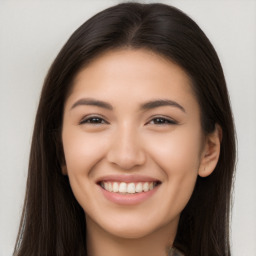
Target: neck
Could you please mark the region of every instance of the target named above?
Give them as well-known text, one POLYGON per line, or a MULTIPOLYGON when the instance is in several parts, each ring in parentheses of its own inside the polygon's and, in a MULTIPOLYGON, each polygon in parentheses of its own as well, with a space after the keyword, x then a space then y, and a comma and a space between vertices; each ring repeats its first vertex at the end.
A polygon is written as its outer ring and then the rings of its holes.
POLYGON ((168 250, 172 245, 177 231, 178 220, 175 221, 149 234, 142 237, 130 238, 125 238, 113 235, 107 232, 99 226, 89 218, 87 216, 86 220, 87 224, 87 246, 88 256, 121 256, 131 256, 129 255, 138 256, 145 256, 143 255, 151 256, 167 256, 168 250))

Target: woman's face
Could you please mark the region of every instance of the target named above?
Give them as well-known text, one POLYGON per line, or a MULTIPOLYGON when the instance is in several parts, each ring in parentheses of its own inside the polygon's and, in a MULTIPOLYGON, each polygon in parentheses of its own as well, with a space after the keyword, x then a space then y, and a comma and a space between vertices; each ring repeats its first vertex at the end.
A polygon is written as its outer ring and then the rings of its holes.
POLYGON ((150 234, 165 227, 176 229, 179 219, 179 215, 187 203, 193 191, 201 161, 204 148, 204 140, 200 122, 200 110, 187 75, 180 67, 160 56, 146 50, 123 49, 105 53, 94 60, 77 75, 71 92, 65 104, 62 136, 65 158, 63 173, 68 175, 73 193, 85 212, 88 229, 98 228, 110 234, 125 238, 139 238, 150 234))

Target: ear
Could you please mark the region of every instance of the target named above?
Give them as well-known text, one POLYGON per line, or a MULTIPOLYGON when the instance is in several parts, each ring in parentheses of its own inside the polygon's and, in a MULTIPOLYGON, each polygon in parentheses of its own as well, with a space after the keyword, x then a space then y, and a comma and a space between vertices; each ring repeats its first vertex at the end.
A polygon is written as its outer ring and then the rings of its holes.
POLYGON ((64 175, 68 175, 67 168, 67 167, 64 163, 61 167, 62 171, 63 176, 64 175))
POLYGON ((217 164, 219 159, 220 151, 222 136, 222 131, 221 127, 217 124, 216 123, 214 132, 206 136, 204 148, 201 156, 201 160, 199 169, 198 174, 202 177, 206 177, 210 175, 214 170, 217 164))
POLYGON ((61 135, 58 133, 57 133, 55 138, 55 142, 56 152, 57 158, 61 166, 61 172, 63 175, 67 175, 68 174, 67 169, 65 158, 63 146, 61 135))

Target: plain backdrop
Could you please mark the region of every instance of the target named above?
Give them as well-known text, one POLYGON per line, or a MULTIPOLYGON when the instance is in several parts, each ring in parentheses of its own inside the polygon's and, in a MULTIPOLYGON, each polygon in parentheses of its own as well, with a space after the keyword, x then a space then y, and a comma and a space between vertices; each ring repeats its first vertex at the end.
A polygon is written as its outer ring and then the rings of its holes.
MULTIPOLYGON (((67 0, 38 1, 10 0, 0 0, 0 7, 0 256, 11 256, 17 234, 25 191, 28 161, 32 133, 35 114, 43 81, 49 67, 59 50, 75 29, 91 16, 104 8, 122 1, 112 1, 95 0, 91 1, 67 0)), ((256 255, 256 170, 255 166, 256 154, 256 43, 256 0, 178 0, 176 1, 159 1, 178 7, 193 18, 205 32, 218 52, 225 73, 232 104, 237 131, 238 149, 238 157, 231 230, 232 234, 232 256, 249 256, 256 255)))

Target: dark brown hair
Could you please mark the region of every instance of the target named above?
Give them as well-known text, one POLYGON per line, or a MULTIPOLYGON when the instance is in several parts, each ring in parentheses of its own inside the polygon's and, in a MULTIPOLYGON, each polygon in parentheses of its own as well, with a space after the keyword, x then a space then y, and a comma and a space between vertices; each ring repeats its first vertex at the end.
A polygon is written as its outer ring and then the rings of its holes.
POLYGON ((148 49, 169 59, 184 69, 192 81, 192 86, 200 106, 202 127, 206 135, 213 132, 217 123, 221 126, 223 133, 220 156, 217 166, 213 173, 205 178, 198 177, 193 195, 181 215, 177 234, 173 245, 184 252, 186 256, 230 256, 229 231, 230 205, 235 162, 235 138, 233 120, 225 80, 220 62, 212 45, 206 36, 193 20, 176 8, 162 4, 123 3, 109 8, 95 15, 76 30, 64 46, 53 63, 45 80, 37 113, 34 130, 30 156, 26 195, 21 223, 14 254, 20 256, 43 255, 54 255, 58 256, 71 255, 86 255, 86 228, 84 212, 76 200, 71 190, 68 178, 61 173, 61 166, 64 158, 61 141, 61 131, 64 102, 71 87, 73 79, 82 68, 98 55, 108 50, 119 48, 148 49))

